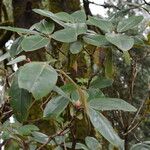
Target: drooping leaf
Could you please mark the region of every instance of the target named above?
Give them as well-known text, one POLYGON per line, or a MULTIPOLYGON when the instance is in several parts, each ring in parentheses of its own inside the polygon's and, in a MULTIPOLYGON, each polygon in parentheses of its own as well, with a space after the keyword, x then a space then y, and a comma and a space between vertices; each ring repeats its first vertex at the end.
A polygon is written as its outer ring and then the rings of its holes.
POLYGON ((91 122, 97 131, 99 131, 99 133, 113 145, 117 146, 117 147, 122 149, 124 147, 124 143, 123 141, 117 134, 113 128, 110 123, 102 114, 97 112, 94 110, 90 108, 89 111, 89 115, 91 122))
POLYGON ((143 20, 143 16, 134 16, 130 17, 126 19, 121 20, 118 24, 117 28, 117 32, 122 32, 126 31, 135 27, 143 20))
POLYGON ((38 34, 38 32, 30 30, 30 29, 21 28, 6 26, 8 27, 4 26, 0 26, 0 29, 2 29, 11 31, 19 33, 30 34, 38 34))
POLYGON ((26 60, 26 56, 24 55, 20 55, 22 56, 19 56, 7 63, 7 65, 12 65, 20 62, 26 60))
POLYGON ((70 52, 73 54, 77 54, 81 51, 83 47, 83 43, 81 41, 77 41, 75 42, 70 44, 70 52))
POLYGON ((131 59, 130 55, 128 51, 124 51, 123 54, 124 59, 126 64, 129 65, 131 64, 131 61, 132 57, 131 59))
POLYGON ((109 43, 106 39, 104 35, 97 34, 95 35, 87 35, 83 36, 83 40, 87 43, 95 46, 99 46, 97 47, 108 45, 109 43))
POLYGON ((52 34, 52 38, 58 41, 65 42, 66 43, 75 42, 77 39, 77 34, 75 29, 73 28, 67 28, 54 32, 54 34, 52 34))
POLYGON ((97 27, 106 32, 110 32, 113 31, 114 28, 112 23, 110 21, 98 18, 99 17, 93 17, 89 16, 88 19, 87 24, 96 26, 97 27))
POLYGON ((105 52, 105 58, 104 62, 105 72, 105 76, 108 78, 113 79, 114 71, 113 57, 112 50, 111 49, 107 49, 105 52))
POLYGON ((18 79, 19 85, 19 87, 27 90, 32 93, 34 97, 36 100, 40 99, 45 96, 52 90, 55 85, 57 81, 57 76, 58 76, 56 71, 49 65, 45 62, 32 62, 27 64, 22 67, 19 73, 18 79))
POLYGON ((45 37, 38 35, 32 35, 30 36, 24 37, 24 38, 21 43, 21 46, 24 51, 33 51, 41 48, 45 46, 49 43, 49 39, 45 37))
POLYGON ((22 122, 26 120, 28 116, 28 111, 30 106, 32 102, 32 97, 31 92, 30 94, 27 90, 19 88, 18 81, 18 72, 14 77, 10 90, 9 94, 11 99, 10 102, 10 104, 13 109, 14 114, 18 121, 22 122))
POLYGON ((92 150, 94 147, 94 150, 101 150, 102 148, 101 144, 98 142, 98 140, 93 137, 87 136, 85 139, 86 144, 90 150, 92 150))
POLYGON ((124 51, 130 50, 133 46, 134 44, 134 39, 126 35, 111 33, 109 33, 105 35, 106 39, 111 43, 116 46, 120 49, 124 51))
POLYGON ((103 77, 100 77, 96 78, 92 83, 91 81, 90 87, 101 89, 102 88, 108 87, 112 85, 113 81, 112 79, 102 78, 103 77))
POLYGON ((29 125, 24 125, 18 128, 17 130, 20 135, 30 135, 33 131, 37 131, 40 129, 38 127, 34 125, 31 125, 27 124, 29 125))
POLYGON ((53 22, 47 21, 45 19, 41 21, 40 22, 33 25, 34 29, 35 29, 40 32, 46 34, 50 34, 54 31, 54 27, 55 27, 53 22))
POLYGON ((6 59, 11 57, 9 53, 7 51, 6 53, 0 56, 0 62, 6 59))
POLYGON ((90 107, 91 107, 97 110, 119 110, 128 111, 135 112, 137 109, 133 106, 125 101, 121 99, 115 98, 95 98, 97 99, 92 99, 89 103, 90 107))
POLYGON ((43 116, 46 117, 56 117, 60 115, 67 106, 69 102, 70 101, 66 98, 62 96, 59 96, 52 98, 47 104, 44 110, 44 112, 43 116))
POLYGON ((22 36, 18 38, 12 43, 12 45, 9 51, 9 52, 12 58, 13 57, 17 55, 23 51, 24 50, 20 47, 22 46, 20 45, 23 39, 23 36, 22 36))

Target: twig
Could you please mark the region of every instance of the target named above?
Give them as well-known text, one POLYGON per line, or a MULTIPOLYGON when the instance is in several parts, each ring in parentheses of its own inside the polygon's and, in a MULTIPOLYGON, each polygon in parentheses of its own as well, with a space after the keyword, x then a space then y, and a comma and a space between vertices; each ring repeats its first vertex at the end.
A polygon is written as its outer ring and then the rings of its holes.
POLYGON ((145 4, 149 5, 150 7, 150 2, 149 4, 146 0, 143 0, 145 4))

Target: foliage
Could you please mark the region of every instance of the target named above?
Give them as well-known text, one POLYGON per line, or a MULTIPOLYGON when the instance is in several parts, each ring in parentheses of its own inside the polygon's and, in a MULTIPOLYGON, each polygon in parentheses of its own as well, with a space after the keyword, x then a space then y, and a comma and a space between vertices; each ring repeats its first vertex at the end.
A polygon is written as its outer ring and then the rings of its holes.
MULTIPOLYGON (((110 112, 117 111, 120 113, 127 110, 127 113, 133 113, 137 111, 135 107, 126 101, 119 98, 109 98, 105 89, 112 86, 114 78, 112 54, 115 53, 123 54, 127 61, 126 65, 130 64, 130 59, 129 50, 141 45, 134 41, 138 34, 132 35, 129 33, 142 22, 143 18, 142 16, 132 16, 126 19, 118 17, 114 18, 118 21, 114 23, 112 19, 101 19, 98 17, 93 17, 89 16, 86 20, 86 14, 82 9, 71 14, 64 12, 60 12, 55 14, 51 12, 39 9, 34 9, 33 11, 48 18, 35 24, 29 29, 1 26, 0 29, 8 30, 19 33, 20 37, 14 42, 9 51, 0 57, 1 62, 9 57, 12 59, 7 65, 12 65, 17 63, 19 67, 17 71, 13 74, 13 78, 9 90, 9 99, 11 107, 13 111, 15 122, 13 123, 6 122, 2 124, 1 130, 3 131, 1 137, 4 141, 10 139, 17 142, 18 148, 37 149, 39 150, 46 146, 53 148, 60 149, 63 147, 88 150, 93 148, 98 149, 102 149, 99 139, 101 134, 111 145, 121 150, 124 150, 124 141, 115 127, 115 130, 107 115, 105 117, 105 112, 110 111, 110 112), (78 83, 78 80, 68 73, 69 71, 63 66, 63 62, 58 66, 59 60, 56 58, 56 63, 51 59, 45 62, 39 61, 30 61, 25 55, 29 52, 40 50, 51 54, 51 50, 48 51, 47 47, 52 45, 53 41, 59 43, 61 48, 66 46, 65 53, 67 50, 67 54, 72 56, 73 62, 73 68, 75 71, 78 66, 80 71, 80 65, 76 66, 77 61, 77 57, 82 56, 84 53, 86 58, 91 51, 88 47, 90 46, 98 48, 106 50, 106 56, 104 64, 105 68, 101 73, 99 69, 94 69, 94 64, 88 73, 87 82, 78 83), (85 122, 95 130, 97 134, 85 137, 85 142, 77 141, 74 145, 71 128, 73 127, 77 120, 86 120, 85 122), (39 102, 40 106, 42 101, 39 117, 35 119, 53 121, 58 131, 52 135, 48 135, 36 126, 31 116, 32 108, 39 102), (57 24, 60 28, 55 28, 57 24)), ((131 150, 138 149, 142 144, 131 147, 131 150)), ((88 65, 88 60, 84 65, 88 65)))

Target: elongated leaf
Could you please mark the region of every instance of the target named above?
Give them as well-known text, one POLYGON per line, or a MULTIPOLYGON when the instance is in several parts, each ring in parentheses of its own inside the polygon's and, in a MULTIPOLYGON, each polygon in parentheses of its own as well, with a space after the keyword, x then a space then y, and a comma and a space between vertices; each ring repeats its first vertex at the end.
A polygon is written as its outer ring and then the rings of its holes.
POLYGON ((64 42, 67 43, 73 42, 77 40, 77 34, 75 29, 73 28, 65 28, 65 29, 54 32, 54 35, 53 33, 52 38, 58 41, 64 42))
POLYGON ((34 125, 28 125, 30 124, 22 126, 21 127, 17 129, 18 133, 21 135, 30 135, 33 131, 37 131, 40 129, 38 127, 34 125))
POLYGON ((18 38, 12 43, 12 45, 9 51, 9 52, 12 58, 13 57, 17 55, 23 51, 23 49, 21 47, 21 43, 23 39, 23 36, 22 36, 18 38))
POLYGON ((107 40, 111 43, 118 47, 120 49, 124 51, 130 50, 133 46, 134 44, 134 39, 126 35, 111 33, 105 35, 107 40))
POLYGON ((11 86, 9 94, 11 99, 10 102, 10 104, 13 109, 14 114, 18 121, 22 122, 26 120, 28 116, 28 110, 32 102, 32 96, 27 90, 19 88, 18 83, 18 73, 17 73, 14 78, 13 81, 12 85, 11 86))
POLYGON ((95 98, 97 99, 92 99, 89 103, 90 107, 91 107, 97 110, 119 110, 128 111, 135 112, 137 109, 133 106, 125 101, 121 99, 115 98, 95 98))
POLYGON ((143 16, 134 16, 130 17, 126 19, 124 19, 120 21, 117 27, 117 32, 122 32, 126 31, 135 27, 143 20, 143 16))
POLYGON ((46 17, 49 17, 50 18, 57 23, 62 26, 66 26, 63 24, 65 23, 61 21, 59 17, 55 14, 49 11, 45 10, 37 9, 33 9, 34 13, 35 11, 36 13, 46 17))
POLYGON ((11 31, 19 33, 30 34, 38 34, 38 32, 30 30, 30 29, 21 28, 6 26, 8 27, 4 26, 0 26, 0 29, 2 29, 11 31))
POLYGON ((21 46, 24 51, 33 51, 41 48, 45 46, 49 43, 49 39, 45 37, 38 35, 33 35, 25 37, 21 43, 21 46))
POLYGON ((86 144, 90 150, 92 150, 94 147, 94 150, 101 150, 102 148, 101 144, 98 142, 98 140, 93 137, 91 137, 87 136, 85 139, 86 144))
POLYGON ((97 47, 108 45, 109 43, 106 39, 104 35, 97 34, 95 35, 87 35, 83 36, 83 40, 87 43, 95 46, 99 46, 97 47))
POLYGON ((22 67, 19 73, 18 81, 19 83, 19 87, 27 90, 32 93, 34 97, 36 100, 40 99, 45 96, 52 90, 55 85, 57 81, 57 72, 50 66, 45 62, 32 62, 27 64, 22 67))
POLYGON ((79 41, 77 41, 75 42, 70 44, 70 52, 73 54, 77 54, 81 51, 83 47, 83 43, 79 41))
POLYGON ((144 142, 142 143, 135 144, 129 149, 132 150, 150 150, 150 144, 148 144, 144 142))
POLYGON ((117 146, 117 147, 122 149, 124 147, 124 143, 122 139, 120 139, 120 138, 114 130, 110 123, 102 114, 97 112, 94 110, 90 108, 89 111, 89 115, 91 122, 97 131, 99 131, 100 134, 105 138, 113 145, 117 146))
POLYGON ((60 115, 67 106, 69 102, 69 100, 67 98, 60 96, 56 97, 55 97, 48 102, 44 110, 44 115, 42 116, 47 117, 56 117, 60 115))
POLYGON ((6 59, 11 57, 9 53, 8 52, 0 56, 0 62, 6 59))
POLYGON ((99 77, 93 81, 90 86, 91 87, 100 89, 103 88, 111 86, 113 82, 113 80, 105 78, 101 78, 99 77))
POLYGON ((26 60, 26 56, 24 55, 22 55, 12 60, 8 63, 6 64, 8 65, 12 65, 22 61, 26 60))
POLYGON ((114 28, 112 23, 109 21, 102 19, 101 19, 97 17, 93 17, 89 16, 89 18, 87 22, 87 24, 92 25, 93 25, 100 28, 102 30, 106 32, 110 32, 113 31, 114 28))
POLYGON ((38 23, 34 24, 32 28, 36 29, 36 30, 45 34, 51 34, 53 32, 54 28, 55 27, 53 22, 47 21, 45 19, 43 20, 38 23))

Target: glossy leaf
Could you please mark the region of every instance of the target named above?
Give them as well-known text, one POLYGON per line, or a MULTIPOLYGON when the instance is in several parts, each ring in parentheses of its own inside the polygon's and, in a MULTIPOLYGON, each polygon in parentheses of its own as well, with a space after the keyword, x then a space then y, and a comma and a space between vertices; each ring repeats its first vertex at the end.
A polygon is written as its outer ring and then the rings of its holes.
POLYGON ((2 29, 11 31, 19 33, 30 34, 38 34, 38 32, 30 30, 30 29, 21 28, 6 26, 8 27, 4 26, 0 26, 0 29, 2 29))
POLYGON ((102 30, 106 32, 110 32, 113 31, 114 28, 112 23, 110 21, 98 18, 99 17, 93 17, 89 16, 88 19, 87 24, 92 25, 93 25, 100 28, 102 30))
POLYGON ((38 35, 32 35, 30 36, 24 37, 24 38, 21 43, 21 46, 24 51, 33 51, 41 48, 45 46, 49 43, 49 39, 45 37, 38 35))
POLYGON ((18 72, 15 76, 11 85, 10 92, 9 91, 10 99, 10 104, 13 109, 14 114, 18 121, 22 122, 26 120, 28 116, 28 111, 30 106, 32 102, 32 97, 31 92, 30 94, 27 90, 19 88, 18 81, 18 72))
POLYGON ((101 144, 98 142, 98 140, 93 137, 87 136, 85 139, 86 144, 90 150, 92 150, 94 147, 94 150, 101 150, 102 148, 101 144))
MULTIPOLYGON (((75 149, 78 150, 89 150, 88 147, 87 148, 84 144, 80 143, 76 143, 76 145, 75 149)), ((67 147, 71 149, 72 147, 72 143, 66 143, 66 147, 67 147)))
POLYGON ((45 96, 52 90, 55 85, 57 81, 57 72, 49 65, 45 62, 32 62, 27 64, 22 67, 19 73, 18 81, 19 83, 19 87, 27 90, 32 93, 34 97, 36 100, 40 99, 45 96))
POLYGON ((95 35, 87 35, 83 36, 83 40, 87 43, 95 46, 99 46, 97 47, 108 45, 109 43, 106 39, 104 35, 97 34, 95 35))
POLYGON ((149 141, 145 141, 142 143, 135 144, 131 146, 130 150, 149 150, 150 149, 150 142, 149 141), (148 144, 147 142, 149 142, 148 144))
POLYGON ((54 27, 55 27, 53 22, 47 21, 45 19, 41 21, 40 22, 33 25, 34 29, 35 29, 40 32, 46 34, 50 34, 54 31, 54 27))
POLYGON ((99 133, 113 145, 117 146, 118 148, 122 148, 124 145, 124 143, 122 139, 120 139, 120 138, 115 131, 108 120, 104 117, 101 113, 97 112, 94 110, 90 108, 89 111, 89 115, 91 122, 97 131, 99 131, 99 133))
POLYGON ((12 58, 13 57, 17 55, 23 51, 24 50, 20 47, 22 46, 20 45, 23 39, 22 35, 21 37, 17 38, 12 44, 11 48, 10 48, 9 52, 12 58))
POLYGON ((120 49, 124 51, 130 50, 132 48, 134 44, 134 39, 126 35, 111 33, 105 35, 107 40, 111 43, 116 46, 120 49))
POLYGON ((73 54, 78 54, 80 51, 81 53, 81 51, 83 47, 83 43, 79 41, 77 41, 75 42, 70 44, 70 52, 73 54))
POLYGON ((54 32, 54 35, 53 33, 52 38, 58 41, 64 42, 67 43, 73 42, 77 40, 77 34, 75 29, 73 28, 67 28, 54 32))
POLYGON ((19 56, 16 58, 7 63, 7 65, 12 65, 20 62, 26 60, 26 56, 24 55, 20 55, 22 56, 19 56))
POLYGON ((126 31, 135 27, 143 20, 143 16, 134 16, 130 17, 126 19, 121 20, 118 24, 117 28, 117 32, 122 32, 126 31))
POLYGON ((91 107, 97 110, 103 110, 101 111, 106 110, 119 110, 128 111, 135 112, 137 109, 133 106, 125 101, 121 99, 115 98, 95 98, 97 99, 92 99, 89 103, 90 107, 91 107))
POLYGON ((99 78, 97 78, 93 81, 91 82, 90 87, 96 88, 100 89, 108 87, 112 85, 113 81, 114 80, 110 79, 98 77, 99 78))
POLYGON ((42 116, 47 117, 56 117, 60 115, 67 106, 69 102, 70 101, 66 98, 61 96, 57 96, 57 97, 52 98, 47 104, 44 110, 44 115, 42 116))

